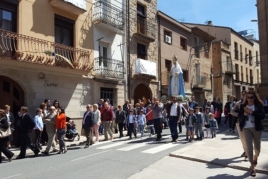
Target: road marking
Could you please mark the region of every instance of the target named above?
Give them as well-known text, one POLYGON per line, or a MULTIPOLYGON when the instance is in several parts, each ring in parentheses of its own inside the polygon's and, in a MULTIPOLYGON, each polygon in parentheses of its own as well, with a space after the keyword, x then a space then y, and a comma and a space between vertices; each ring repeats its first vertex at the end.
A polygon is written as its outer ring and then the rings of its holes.
POLYGON ((173 147, 178 146, 178 144, 176 143, 170 143, 166 144, 163 144, 153 148, 143 151, 141 152, 143 153, 154 154, 165 150, 173 147))
POLYGON ((133 150, 138 148, 143 147, 148 145, 148 143, 141 143, 137 144, 128 144, 131 145, 123 148, 118 149, 116 150, 123 151, 128 151, 133 150))
POLYGON ((111 150, 106 150, 108 151, 104 151, 97 153, 86 156, 82 157, 72 160, 71 159, 72 162, 75 161, 87 158, 93 156, 98 155, 109 151, 111 150))
POLYGON ((10 177, 0 178, 3 179, 7 179, 12 178, 23 175, 21 174, 15 174, 17 175, 8 176, 10 177))
POLYGON ((107 149, 115 147, 122 145, 123 145, 128 142, 130 141, 119 141, 121 142, 116 142, 112 144, 107 145, 96 148, 99 149, 107 149))

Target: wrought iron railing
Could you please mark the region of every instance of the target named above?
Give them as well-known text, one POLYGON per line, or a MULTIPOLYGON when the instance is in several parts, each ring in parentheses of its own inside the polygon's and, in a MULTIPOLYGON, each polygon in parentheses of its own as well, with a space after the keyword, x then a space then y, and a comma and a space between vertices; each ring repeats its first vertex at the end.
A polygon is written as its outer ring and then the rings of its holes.
POLYGON ((237 61, 238 59, 238 57, 239 51, 235 49, 234 51, 235 55, 234 59, 235 58, 237 61))
POLYGON ((252 56, 249 56, 249 65, 252 66, 253 64, 253 60, 252 56))
POLYGON ((145 18, 144 18, 137 16, 137 33, 139 33, 154 39, 156 38, 156 34, 157 30, 156 28, 157 26, 150 22, 145 18))
POLYGON ((169 82, 169 72, 167 71, 165 71, 161 73, 162 77, 162 82, 161 80, 162 85, 167 86, 169 82))
POLYGON ((97 22, 101 22, 106 23, 112 26, 122 30, 124 29, 124 26, 125 14, 123 10, 109 2, 102 0, 100 0, 96 2, 95 1, 94 6, 93 21, 97 22))
POLYGON ((247 65, 248 61, 248 55, 246 53, 245 58, 245 62, 247 65))
POLYGON ((206 76, 201 75, 197 75, 195 78, 195 81, 194 86, 206 86, 206 76))
POLYGON ((4 30, 0 29, 0 57, 9 59, 13 59, 21 61, 25 61, 29 62, 61 67, 77 69, 78 70, 89 71, 93 67, 90 62, 90 51, 79 49, 64 45, 44 40, 4 30))
POLYGON ((102 57, 98 57, 94 59, 94 74, 98 76, 98 75, 107 77, 116 78, 124 78, 125 70, 124 66, 124 62, 123 61, 107 58, 102 57))
POLYGON ((225 73, 228 72, 233 73, 234 71, 234 66, 232 65, 232 61, 230 60, 228 61, 226 61, 224 65, 225 70, 224 68, 225 73))
POLYGON ((254 84, 254 81, 252 80, 254 80, 252 75, 251 77, 250 75, 250 83, 253 84, 254 84))

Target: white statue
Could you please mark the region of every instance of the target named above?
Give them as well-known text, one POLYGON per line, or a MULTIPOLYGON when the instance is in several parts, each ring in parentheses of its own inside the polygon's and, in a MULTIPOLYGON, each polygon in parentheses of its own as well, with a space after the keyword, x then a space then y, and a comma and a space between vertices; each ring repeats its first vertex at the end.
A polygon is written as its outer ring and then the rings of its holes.
POLYGON ((173 65, 170 72, 169 77, 168 95, 174 96, 178 96, 180 95, 185 96, 184 83, 183 76, 183 72, 180 65, 179 64, 175 55, 173 58, 173 65))

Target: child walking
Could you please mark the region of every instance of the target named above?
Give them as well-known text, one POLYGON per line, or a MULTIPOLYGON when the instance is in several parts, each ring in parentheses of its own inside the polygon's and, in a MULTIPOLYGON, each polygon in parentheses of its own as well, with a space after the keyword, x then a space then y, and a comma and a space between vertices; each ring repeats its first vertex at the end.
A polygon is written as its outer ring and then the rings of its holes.
POLYGON ((210 131, 209 119, 211 118, 209 116, 210 112, 210 108, 208 107, 206 107, 204 115, 205 121, 204 120, 204 125, 206 129, 206 138, 208 138, 208 134, 210 131))
POLYGON ((215 137, 216 139, 216 131, 218 128, 218 124, 216 119, 215 118, 214 114, 210 113, 209 116, 210 117, 209 121, 210 129, 211 137, 214 138, 215 137))
POLYGON ((197 119, 196 115, 194 113, 194 109, 190 108, 189 110, 189 114, 186 119, 186 126, 188 126, 188 133, 190 137, 189 142, 193 142, 192 141, 194 138, 194 127, 196 123, 197 119))
POLYGON ((138 116, 138 128, 139 132, 141 135, 141 140, 144 136, 144 128, 146 121, 146 116, 142 113, 144 113, 143 109, 140 109, 140 114, 138 116))

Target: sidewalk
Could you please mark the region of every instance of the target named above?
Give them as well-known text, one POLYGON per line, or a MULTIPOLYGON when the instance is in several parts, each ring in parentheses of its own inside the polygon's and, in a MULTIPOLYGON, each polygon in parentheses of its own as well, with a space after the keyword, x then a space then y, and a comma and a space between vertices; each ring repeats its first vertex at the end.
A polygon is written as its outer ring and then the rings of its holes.
MULTIPOLYGON (((200 141, 194 141, 193 144, 171 153, 170 154, 171 157, 175 157, 204 163, 217 165, 219 166, 248 171, 250 165, 248 161, 244 161, 244 158, 240 157, 243 151, 242 149, 242 145, 237 133, 232 135, 228 130, 221 133, 222 134, 217 134, 217 137, 212 139, 211 138, 200 141)), ((261 151, 256 168, 257 173, 268 174, 268 132, 263 132, 262 139, 261 147, 261 151)))
MULTIPOLYGON (((80 136, 80 138, 79 142, 77 136, 73 142, 72 142, 66 138, 65 139, 65 143, 67 147, 71 147, 75 146, 84 145, 86 141, 86 137, 84 136, 80 136)), ((10 150, 17 156, 18 156, 20 152, 20 148, 11 148, 10 150)), ((32 155, 34 154, 33 151, 28 148, 26 151, 26 156, 32 155)), ((102 136, 99 136, 99 141, 105 140, 104 139, 104 135, 100 135, 102 136)), ((115 139, 119 137, 119 133, 115 134, 113 134, 114 138, 115 139)), ((44 151, 46 147, 47 146, 42 146, 42 150, 40 151, 44 151)), ((123 131, 123 135, 126 136, 127 132, 128 131, 123 131)), ((95 135, 93 138, 93 141, 95 141, 95 135)), ((59 147, 59 145, 57 145, 57 150, 59 147)), ((52 151, 52 148, 51 149, 52 151)))

